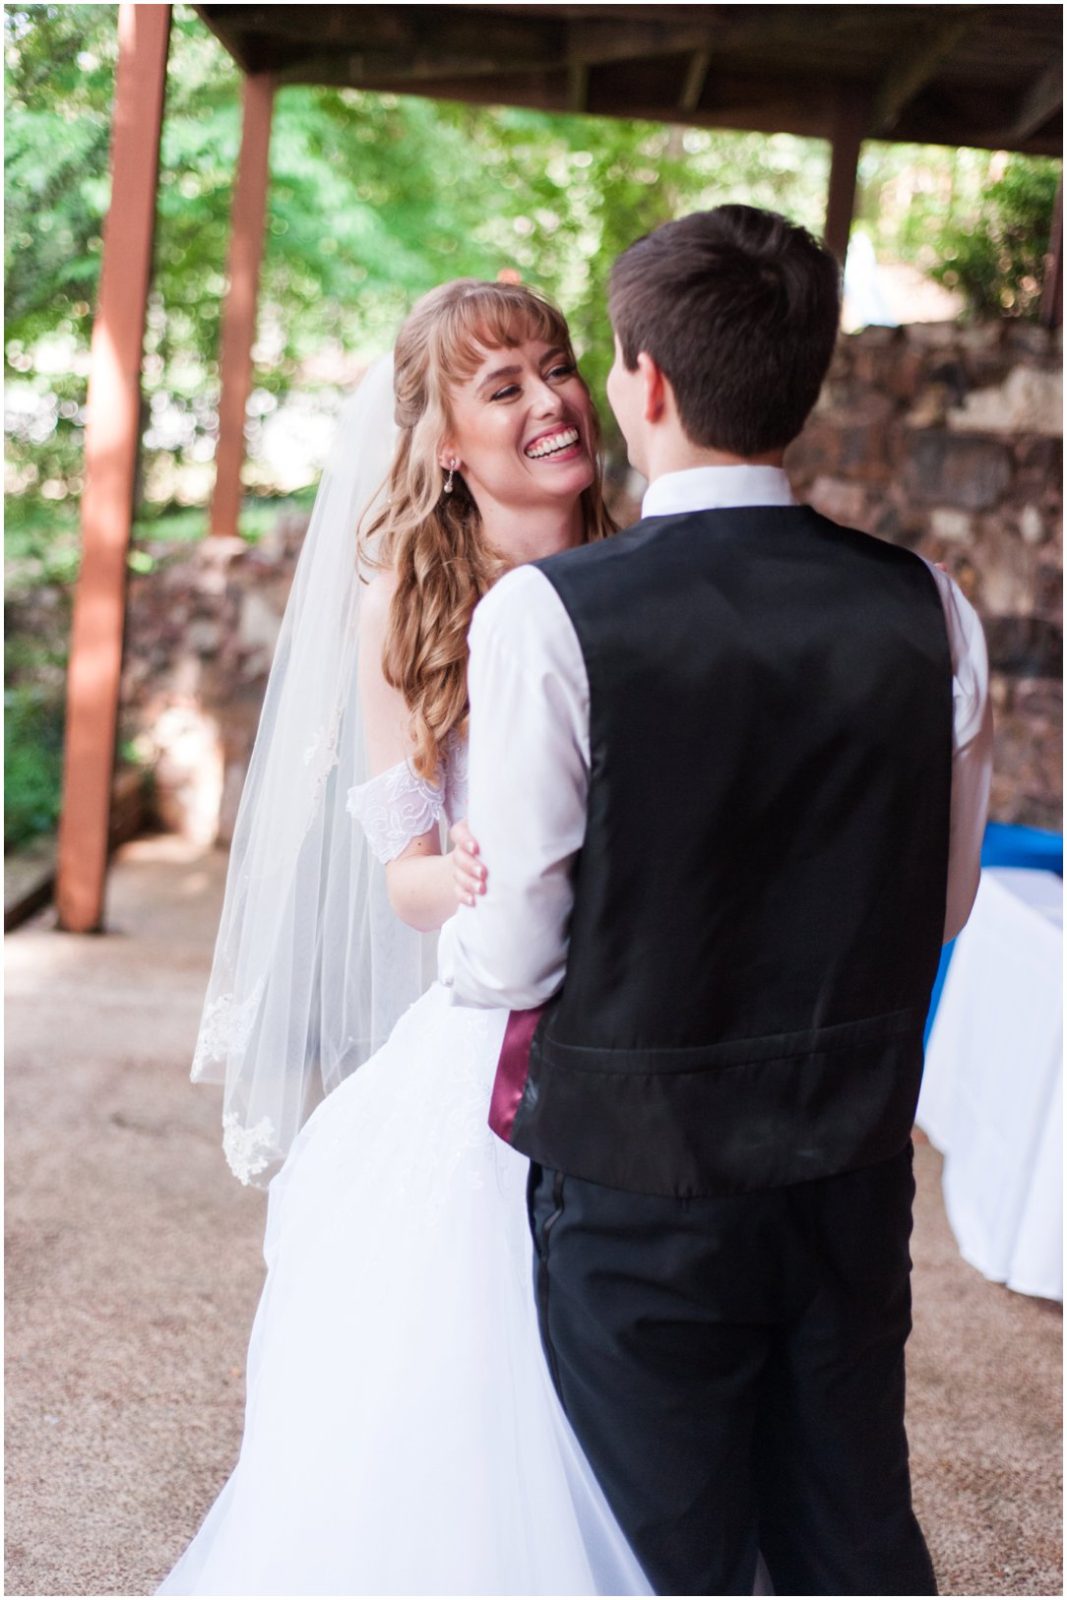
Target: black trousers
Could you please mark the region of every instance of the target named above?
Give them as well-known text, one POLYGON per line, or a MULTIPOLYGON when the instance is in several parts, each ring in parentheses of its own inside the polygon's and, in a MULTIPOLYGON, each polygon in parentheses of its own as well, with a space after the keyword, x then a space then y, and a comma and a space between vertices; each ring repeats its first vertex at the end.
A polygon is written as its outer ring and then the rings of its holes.
POLYGON ((542 1341, 561 1403, 652 1586, 659 1594, 751 1595, 759 1550, 779 1595, 936 1595, 931 1560, 912 1507, 904 1415, 904 1348, 911 1326, 909 1239, 914 1186, 911 1146, 879 1166, 777 1190, 728 1197, 680 1199, 634 1195, 531 1165, 528 1194, 542 1341))

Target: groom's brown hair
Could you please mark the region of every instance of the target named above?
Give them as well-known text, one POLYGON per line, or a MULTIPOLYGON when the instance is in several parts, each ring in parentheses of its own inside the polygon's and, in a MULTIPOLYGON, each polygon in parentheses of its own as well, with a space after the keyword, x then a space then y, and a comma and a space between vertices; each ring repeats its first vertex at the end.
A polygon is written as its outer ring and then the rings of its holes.
POLYGON ((696 446, 750 457, 783 447, 798 435, 816 400, 832 356, 840 317, 840 269, 832 254, 807 231, 777 213, 731 203, 669 222, 633 243, 613 264, 608 308, 627 370, 634 370, 640 352, 647 352, 669 379, 685 433, 696 446))

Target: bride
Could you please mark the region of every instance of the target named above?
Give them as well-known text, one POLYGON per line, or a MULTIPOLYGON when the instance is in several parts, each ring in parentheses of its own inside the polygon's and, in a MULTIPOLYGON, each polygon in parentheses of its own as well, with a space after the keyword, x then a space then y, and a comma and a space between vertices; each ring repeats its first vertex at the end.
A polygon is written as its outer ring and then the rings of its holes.
POLYGON ((507 1013, 455 1007, 432 978, 434 932, 487 881, 465 827, 466 632, 475 603, 507 568, 613 531, 599 492, 596 417, 559 312, 527 287, 459 280, 426 295, 403 326, 391 365, 374 368, 357 391, 320 490, 282 628, 231 850, 226 899, 192 1075, 225 1083, 224 1149, 242 1181, 270 1181, 265 1250, 268 1274, 250 1338, 244 1439, 236 1468, 160 1594, 650 1593, 563 1415, 539 1347, 525 1206, 526 1161, 488 1131, 488 1101, 507 1013), (442 855, 441 819, 458 843, 442 855))

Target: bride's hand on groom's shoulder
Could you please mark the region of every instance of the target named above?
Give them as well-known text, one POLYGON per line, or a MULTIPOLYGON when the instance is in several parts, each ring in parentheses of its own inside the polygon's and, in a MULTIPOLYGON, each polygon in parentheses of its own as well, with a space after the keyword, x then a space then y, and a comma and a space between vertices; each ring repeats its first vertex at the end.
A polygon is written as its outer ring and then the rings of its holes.
POLYGON ((459 820, 451 827, 450 836, 454 847, 451 853, 454 880, 459 903, 474 907, 478 895, 485 894, 487 878, 486 868, 478 859, 479 847, 465 820, 459 820))

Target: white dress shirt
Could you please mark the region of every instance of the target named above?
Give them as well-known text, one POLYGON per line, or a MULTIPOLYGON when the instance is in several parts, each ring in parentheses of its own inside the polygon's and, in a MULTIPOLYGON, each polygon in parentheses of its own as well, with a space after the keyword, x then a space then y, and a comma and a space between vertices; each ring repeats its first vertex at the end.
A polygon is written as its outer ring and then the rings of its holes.
MULTIPOLYGON (((524 564, 505 576, 476 607, 469 635, 470 746, 468 821, 488 873, 488 892, 445 923, 439 943, 439 977, 460 1003, 523 1010, 541 1004, 560 988, 564 975, 573 895, 571 867, 584 839, 589 775, 589 689, 584 659, 571 620, 554 587, 538 569, 524 564)), ((954 710, 949 872, 944 939, 953 938, 966 921, 976 894, 992 767, 992 724, 985 639, 976 613, 951 578, 929 563, 945 612, 953 671, 954 710)), ((795 504, 785 471, 774 466, 700 467, 666 475, 651 483, 641 507, 644 517, 720 507, 795 504)))

